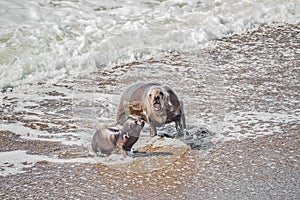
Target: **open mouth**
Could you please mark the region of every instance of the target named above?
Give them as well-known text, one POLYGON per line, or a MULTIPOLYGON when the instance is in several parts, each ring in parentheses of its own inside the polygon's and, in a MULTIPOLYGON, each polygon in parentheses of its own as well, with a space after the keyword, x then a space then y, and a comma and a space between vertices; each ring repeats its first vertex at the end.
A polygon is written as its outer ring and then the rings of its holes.
POLYGON ((160 103, 159 102, 155 102, 153 105, 155 111, 158 111, 162 109, 160 108, 162 108, 160 103))

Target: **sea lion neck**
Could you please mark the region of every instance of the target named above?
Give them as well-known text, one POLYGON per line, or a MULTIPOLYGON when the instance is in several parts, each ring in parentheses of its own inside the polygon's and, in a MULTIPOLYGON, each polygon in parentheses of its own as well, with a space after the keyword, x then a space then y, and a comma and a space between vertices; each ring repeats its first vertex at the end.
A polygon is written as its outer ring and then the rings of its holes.
POLYGON ((110 138, 111 142, 115 145, 116 145, 118 137, 119 132, 116 133, 111 135, 110 138))

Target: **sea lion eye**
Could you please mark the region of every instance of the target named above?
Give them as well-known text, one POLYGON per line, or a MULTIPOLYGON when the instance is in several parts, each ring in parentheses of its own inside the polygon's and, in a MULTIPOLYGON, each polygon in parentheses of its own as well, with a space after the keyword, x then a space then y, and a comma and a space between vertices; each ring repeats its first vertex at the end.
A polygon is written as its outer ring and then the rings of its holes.
POLYGON ((164 95, 163 92, 160 91, 160 93, 159 93, 162 97, 164 95))

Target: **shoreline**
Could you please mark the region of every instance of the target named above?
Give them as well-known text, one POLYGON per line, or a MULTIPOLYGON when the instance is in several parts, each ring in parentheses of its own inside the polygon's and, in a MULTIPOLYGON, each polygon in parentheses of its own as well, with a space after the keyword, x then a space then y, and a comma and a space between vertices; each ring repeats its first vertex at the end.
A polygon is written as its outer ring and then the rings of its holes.
POLYGON ((100 163, 96 164, 82 163, 63 163, 39 162, 35 164, 33 168, 26 169, 25 173, 0 178, 2 183, 0 196, 4 199, 9 198, 13 195, 16 199, 37 198, 82 198, 87 196, 91 198, 120 199, 155 199, 176 198, 181 199, 242 198, 251 199, 255 198, 278 199, 296 199, 299 195, 299 168, 299 145, 300 139, 296 132, 262 137, 258 139, 247 139, 240 141, 231 141, 218 144, 208 151, 189 151, 168 168, 145 173, 132 173, 100 163))
MULTIPOLYGON (((129 170, 120 170, 103 164, 75 163, 55 163, 40 161, 25 169, 25 173, 0 177, 1 182, 0 193, 1 200, 14 197, 18 199, 31 198, 37 199, 46 198, 82 198, 86 197, 112 199, 164 199, 168 198, 189 199, 199 198, 204 199, 221 198, 295 199, 300 195, 298 190, 300 183, 299 165, 300 95, 299 63, 300 52, 299 48, 300 25, 285 24, 273 27, 263 25, 256 30, 240 35, 234 35, 216 42, 215 47, 188 54, 169 55, 158 60, 150 60, 114 67, 103 72, 99 71, 88 76, 80 77, 76 80, 65 80, 54 85, 29 86, 24 90, 16 88, 3 93, 1 119, 6 124, 18 123, 25 127, 22 132, 0 130, 0 151, 26 150, 28 154, 61 157, 62 159, 90 157, 89 142, 94 130, 104 125, 113 123, 118 96, 130 82, 147 80, 163 82, 169 76, 168 83, 179 94, 184 102, 189 130, 195 130, 203 125, 209 129, 202 135, 199 131, 194 143, 186 143, 195 147, 182 153, 171 162, 163 165, 158 170, 141 172, 136 174, 129 170), (50 141, 26 140, 32 136, 50 141)), ((164 158, 162 154, 147 158, 149 166, 153 162, 161 163, 164 158)), ((145 128, 141 141, 149 137, 145 128)), ((167 126, 160 131, 173 131, 172 127, 167 126)), ((145 149, 151 152, 155 148, 145 149)), ((140 158, 135 158, 138 164, 140 158)))

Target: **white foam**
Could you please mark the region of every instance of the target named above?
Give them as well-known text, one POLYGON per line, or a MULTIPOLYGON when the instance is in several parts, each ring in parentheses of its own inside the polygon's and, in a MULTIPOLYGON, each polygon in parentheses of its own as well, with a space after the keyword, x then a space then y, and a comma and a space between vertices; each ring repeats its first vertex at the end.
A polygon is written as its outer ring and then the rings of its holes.
MULTIPOLYGON (((55 133, 57 134, 50 133, 46 131, 43 131, 26 127, 20 122, 15 123, 1 124, 1 130, 6 130, 20 134, 20 138, 31 140, 35 140, 53 142, 60 142, 66 145, 72 145, 85 146, 90 150, 90 154, 94 157, 75 158, 67 159, 62 159, 55 156, 36 155, 28 154, 24 151, 0 152, 0 176, 6 176, 26 172, 25 168, 29 168, 34 166, 34 164, 40 161, 45 161, 57 163, 101 163, 111 165, 126 163, 132 162, 135 159, 131 156, 127 156, 125 159, 120 153, 109 155, 111 156, 103 157, 96 156, 91 150, 91 141, 92 133, 90 129, 85 128, 81 128, 75 132, 55 133)), ((179 141, 173 139, 169 139, 161 141, 157 139, 149 142, 154 145, 155 146, 160 146, 164 144, 173 145, 185 145, 179 141)), ((146 140, 142 142, 140 142, 142 146, 150 141, 146 140)))
POLYGON ((25 172, 25 168, 29 168, 33 167, 36 163, 40 161, 44 161, 56 163, 92 163, 90 164, 97 163, 111 164, 110 165, 125 163, 130 162, 134 159, 132 157, 128 157, 124 158, 123 157, 122 155, 112 154, 110 156, 106 157, 97 157, 99 156, 92 157, 78 158, 64 159, 42 155, 35 155, 27 154, 26 151, 17 150, 17 151, 4 152, 0 152, 0 176, 6 176, 25 172))
POLYGON ((264 112, 239 112, 235 113, 229 113, 225 114, 223 133, 225 133, 226 137, 218 138, 223 140, 244 139, 244 138, 261 136, 284 132, 281 126, 282 123, 286 123, 293 122, 298 123, 300 120, 300 116, 295 114, 272 113, 264 112))
POLYGON ((79 139, 79 133, 77 132, 68 132, 62 133, 52 134, 46 131, 42 131, 38 129, 34 129, 27 127, 23 126, 23 124, 18 122, 19 123, 1 124, 1 130, 14 132, 20 135, 20 138, 31 140, 35 140, 53 142, 61 142, 62 144, 69 145, 82 145, 85 140, 79 139))
MULTIPOLYGON (((129 155, 125 158, 120 153, 114 153, 110 155, 105 157, 101 157, 92 152, 90 152, 93 157, 76 158, 64 159, 53 156, 37 155, 27 154, 26 151, 17 150, 17 151, 4 152, 0 152, 0 175, 4 176, 21 173, 25 172, 24 168, 33 167, 36 162, 42 161, 46 161, 56 163, 101 163, 111 165, 119 164, 132 162, 135 158, 129 155)), ((145 146, 145 144, 152 144, 153 147, 170 146, 176 147, 181 146, 187 146, 179 140, 175 139, 154 137, 150 140, 144 140, 143 142, 139 141, 138 143, 142 146, 145 146)), ((84 145, 89 145, 91 140, 86 132, 84 137, 83 135, 80 141, 84 143, 87 142, 89 143, 84 145)), ((21 133, 27 132, 21 129, 20 132, 21 133)))
POLYGON ((36 162, 44 159, 44 156, 30 155, 26 154, 26 152, 24 151, 12 151, 10 152, 0 152, 0 175, 5 176, 20 173, 24 172, 24 169, 22 168, 28 168, 33 166, 36 162))
POLYGON ((285 1, 281 0, 276 1, 270 0, 257 1, 253 0, 244 1, 192 0, 187 2, 168 0, 164 1, 148 0, 143 0, 135 2, 129 1, 100 1, 96 0, 86 1, 53 1, 45 0, 41 1, 25 0, 21 3, 17 0, 0 1, 0 39, 1 43, 0 58, 0 87, 11 85, 15 86, 30 83, 47 80, 51 82, 55 82, 60 79, 92 71, 110 63, 123 62, 159 55, 170 50, 187 51, 204 47, 211 41, 235 33, 239 33, 257 26, 262 23, 280 22, 299 23, 300 15, 300 2, 296 0, 285 1))

